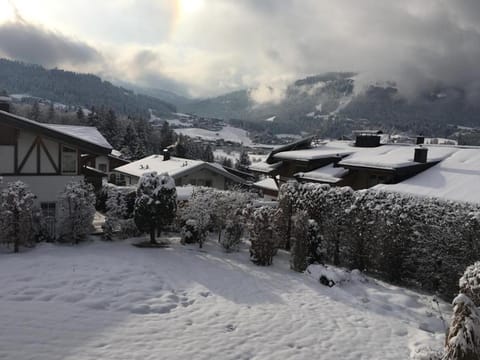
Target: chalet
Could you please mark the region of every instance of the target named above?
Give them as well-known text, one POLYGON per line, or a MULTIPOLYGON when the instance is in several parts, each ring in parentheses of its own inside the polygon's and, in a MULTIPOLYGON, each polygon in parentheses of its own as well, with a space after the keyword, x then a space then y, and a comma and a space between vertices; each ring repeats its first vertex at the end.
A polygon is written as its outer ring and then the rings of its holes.
MULTIPOLYGON (((374 187, 403 192, 411 192, 415 188, 420 193, 433 195, 440 184, 430 186, 427 184, 437 184, 434 178, 430 181, 426 181, 426 177, 430 174, 441 172, 437 179, 451 179, 450 185, 446 187, 445 192, 450 192, 449 188, 464 182, 457 178, 453 180, 451 168, 460 169, 457 173, 473 174, 478 175, 471 161, 460 164, 454 160, 461 154, 468 155, 473 159, 480 154, 480 149, 474 148, 467 149, 452 145, 436 145, 424 144, 424 137, 418 137, 416 145, 384 143, 381 134, 374 132, 359 132, 355 141, 329 141, 314 145, 311 138, 304 139, 272 151, 265 162, 253 165, 249 168, 255 172, 271 178, 279 188, 282 183, 294 179, 300 182, 311 182, 324 183, 336 186, 349 186, 356 190, 374 187), (422 191, 413 185, 418 181, 423 184, 422 191), (470 167, 468 173, 461 167, 470 167)), ((253 185, 259 188, 264 187, 267 195, 272 196, 273 185, 272 181, 262 181, 253 185)))
POLYGON ((130 161, 121 158, 121 153, 113 149, 110 154, 106 155, 82 154, 82 161, 85 177, 87 181, 94 185, 95 189, 97 190, 101 188, 104 180, 116 184, 120 184, 125 183, 124 175, 114 171, 115 168, 128 164, 130 161))
POLYGON ((147 172, 167 173, 175 179, 176 186, 190 185, 211 187, 223 190, 227 189, 235 185, 241 185, 245 183, 245 180, 227 171, 219 164, 176 157, 171 157, 168 151, 164 151, 163 155, 152 155, 137 161, 119 167, 113 170, 124 177, 126 183, 118 185, 135 185, 143 174, 147 172))
POLYGON ((9 112, 9 104, 8 99, 2 98, 0 102, 0 156, 2 160, 0 164, 1 187, 5 187, 8 183, 20 180, 28 185, 37 198, 37 201, 46 217, 54 224, 56 215, 56 200, 58 195, 64 188, 66 184, 72 181, 84 179, 81 158, 82 154, 91 154, 97 156, 107 156, 112 150, 110 145, 95 127, 57 125, 53 124, 44 124, 15 115, 9 112))

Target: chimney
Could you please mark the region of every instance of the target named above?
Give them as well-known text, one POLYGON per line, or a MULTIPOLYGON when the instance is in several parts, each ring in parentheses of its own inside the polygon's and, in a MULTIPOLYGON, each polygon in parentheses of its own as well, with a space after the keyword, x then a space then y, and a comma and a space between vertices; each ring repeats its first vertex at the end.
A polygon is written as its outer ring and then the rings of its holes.
POLYGON ((424 144, 425 141, 425 137, 423 136, 417 136, 416 139, 416 145, 420 145, 424 144))
POLYGON ((10 107, 11 99, 8 97, 4 96, 0 96, 0 110, 8 112, 10 112, 10 107))
POLYGON ((168 149, 163 149, 163 161, 171 160, 170 159, 170 153, 168 149))
POLYGON ((422 147, 417 147, 415 148, 414 157, 414 162, 423 163, 427 163, 427 158, 428 148, 422 147))

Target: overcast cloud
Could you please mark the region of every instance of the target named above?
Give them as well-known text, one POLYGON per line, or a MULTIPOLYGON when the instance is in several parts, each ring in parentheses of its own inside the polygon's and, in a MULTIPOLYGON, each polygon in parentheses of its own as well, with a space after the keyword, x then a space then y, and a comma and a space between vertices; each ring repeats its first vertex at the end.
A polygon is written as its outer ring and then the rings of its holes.
POLYGON ((227 0, 103 1, 92 11, 93 2, 76 0, 61 2, 45 0, 43 12, 29 13, 29 0, 17 0, 16 4, 25 21, 11 19, 0 26, 0 52, 5 56, 46 65, 92 69, 92 64, 102 73, 146 86, 165 88, 198 96, 209 96, 241 88, 259 86, 258 101, 278 100, 287 82, 300 77, 330 71, 355 71, 359 73, 358 84, 390 80, 396 81, 404 94, 411 94, 437 83, 465 88, 472 97, 480 94, 480 0, 410 0, 396 1, 374 0, 227 0))

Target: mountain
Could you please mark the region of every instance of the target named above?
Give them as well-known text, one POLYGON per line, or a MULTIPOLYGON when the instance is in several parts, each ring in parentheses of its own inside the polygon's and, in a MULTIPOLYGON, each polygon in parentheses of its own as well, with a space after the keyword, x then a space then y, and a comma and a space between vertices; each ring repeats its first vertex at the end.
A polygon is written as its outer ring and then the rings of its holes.
POLYGON ((97 108, 102 107, 115 110, 115 112, 127 115, 141 115, 145 117, 149 117, 149 109, 153 110, 157 115, 166 115, 176 111, 176 107, 170 103, 151 96, 138 94, 133 91, 117 86, 94 75, 78 73, 56 69, 49 70, 37 65, 26 64, 21 62, 0 59, 0 90, 4 90, 10 94, 24 94, 72 106, 80 106, 88 108, 93 106, 97 108))
POLYGON ((221 118, 253 131, 270 131, 274 133, 294 132, 315 132, 323 136, 337 137, 346 134, 352 130, 364 128, 377 128, 392 132, 404 132, 445 137, 454 133, 456 125, 480 127, 480 107, 469 100, 465 91, 457 88, 436 86, 421 93, 415 97, 407 99, 401 95, 394 83, 386 81, 384 85, 372 84, 362 91, 355 91, 355 73, 347 72, 313 75, 293 82, 287 86, 283 98, 276 102, 257 103, 253 100, 256 89, 241 90, 213 98, 190 102, 179 106, 180 111, 193 113, 201 116, 221 118))

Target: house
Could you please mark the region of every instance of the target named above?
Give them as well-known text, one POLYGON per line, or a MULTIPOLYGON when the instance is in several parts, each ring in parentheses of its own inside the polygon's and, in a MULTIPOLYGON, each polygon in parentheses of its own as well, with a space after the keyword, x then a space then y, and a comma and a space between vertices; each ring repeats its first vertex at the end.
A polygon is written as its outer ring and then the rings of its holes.
POLYGON ((72 181, 84 179, 81 157, 82 154, 91 154, 97 156, 107 156, 112 150, 111 146, 95 127, 83 127, 39 123, 10 113, 8 99, 0 99, 0 159, 0 175, 2 179, 1 187, 5 187, 8 183, 20 180, 28 185, 30 189, 36 196, 36 200, 45 216, 52 225, 53 232, 56 216, 56 200, 58 195, 64 188, 66 184, 72 181))
MULTIPOLYGON (((265 162, 253 165, 249 168, 255 172, 271 178, 278 187, 287 180, 296 180, 300 182, 308 182, 325 183, 334 186, 349 186, 356 190, 374 187, 412 193, 414 189, 418 194, 433 195, 441 188, 439 183, 431 174, 437 174, 437 179, 449 179, 450 183, 444 182, 446 198, 462 198, 458 195, 452 196, 452 189, 468 180, 453 176, 455 174, 477 175, 474 163, 475 156, 480 156, 480 148, 471 147, 468 149, 453 145, 423 144, 424 137, 419 137, 416 144, 383 143, 381 134, 372 131, 358 133, 355 141, 327 141, 314 145, 309 137, 300 141, 272 151, 265 162), (455 160, 460 154, 471 159, 460 163, 455 160), (421 188, 416 185, 417 181, 422 184, 421 188)), ((274 196, 272 182, 261 181, 253 186, 265 189, 267 195, 274 196)), ((460 189, 454 192, 460 194, 464 192, 460 189)), ((476 177, 472 177, 470 182, 474 183, 476 177)))
POLYGON ((402 193, 423 197, 435 197, 447 200, 480 204, 480 193, 478 190, 480 178, 480 148, 476 147, 450 147, 452 153, 441 162, 417 175, 396 184, 379 184, 372 189, 402 193))
POLYGON ((123 165, 130 163, 130 161, 121 158, 121 152, 114 150, 109 154, 105 155, 82 154, 82 162, 84 169, 84 173, 87 181, 93 184, 96 190, 100 189, 104 180, 104 179, 115 184, 124 184, 125 182, 124 175, 113 171, 114 169, 123 165))
POLYGON ((119 167, 113 170, 125 177, 125 185, 135 185, 143 174, 147 172, 167 173, 175 179, 176 186, 190 185, 211 187, 223 190, 228 189, 235 185, 241 185, 245 184, 245 180, 227 171, 219 164, 176 157, 171 157, 168 151, 164 151, 164 155, 152 155, 137 161, 119 167))

